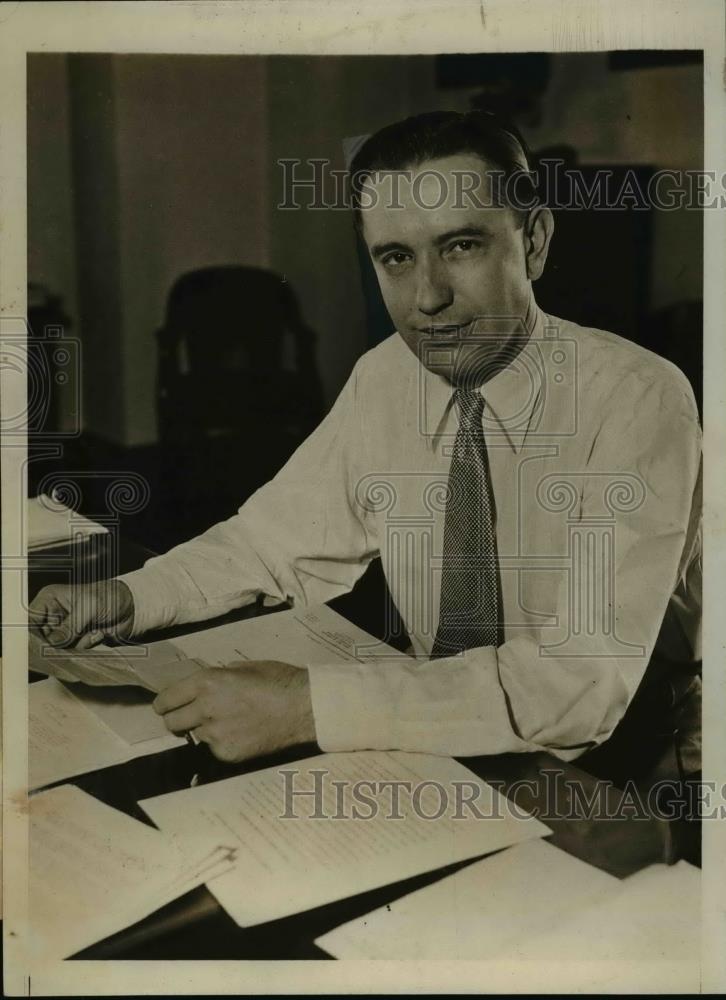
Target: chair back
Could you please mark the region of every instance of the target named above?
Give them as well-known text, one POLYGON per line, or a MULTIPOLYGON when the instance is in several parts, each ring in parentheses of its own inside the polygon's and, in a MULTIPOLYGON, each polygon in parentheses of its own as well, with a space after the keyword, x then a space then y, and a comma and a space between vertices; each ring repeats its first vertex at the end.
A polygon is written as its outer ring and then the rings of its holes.
POLYGON ((207 268, 186 273, 175 282, 169 294, 164 325, 157 333, 159 356, 157 383, 157 408, 161 441, 239 431, 253 416, 271 421, 273 425, 293 425, 305 436, 322 416, 322 392, 315 362, 313 332, 303 323, 294 293, 285 280, 273 272, 254 267, 226 266, 207 268))

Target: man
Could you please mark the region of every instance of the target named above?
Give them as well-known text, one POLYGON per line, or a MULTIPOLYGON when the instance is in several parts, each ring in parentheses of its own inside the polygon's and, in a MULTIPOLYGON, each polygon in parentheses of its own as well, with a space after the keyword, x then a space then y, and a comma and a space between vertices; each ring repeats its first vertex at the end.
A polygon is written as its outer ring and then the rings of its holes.
POLYGON ((672 364, 618 337, 543 315, 535 303, 531 284, 542 274, 553 229, 552 213, 533 197, 527 152, 517 132, 484 113, 425 114, 387 127, 366 142, 352 163, 354 210, 397 333, 361 358, 328 416, 275 478, 247 501, 236 516, 118 580, 83 588, 48 587, 34 602, 30 617, 54 641, 64 637, 87 648, 109 633, 128 639, 155 628, 209 619, 264 596, 268 603, 314 604, 350 591, 371 560, 380 553, 389 586, 412 641, 415 659, 372 656, 360 664, 320 666, 263 662, 200 673, 161 691, 154 704, 172 732, 193 731, 222 760, 239 760, 315 739, 324 750, 398 749, 464 756, 545 749, 568 761, 608 741, 635 696, 653 651, 684 662, 697 658, 700 434, 696 407, 686 378, 672 364))

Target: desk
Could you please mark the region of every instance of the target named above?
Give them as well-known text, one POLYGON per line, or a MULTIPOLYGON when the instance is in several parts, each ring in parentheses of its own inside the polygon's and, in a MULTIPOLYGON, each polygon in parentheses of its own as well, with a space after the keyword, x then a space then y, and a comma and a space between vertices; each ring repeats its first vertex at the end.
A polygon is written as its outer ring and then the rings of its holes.
MULTIPOLYGON (((471 863, 467 861, 310 911, 249 929, 238 928, 204 887, 198 888, 137 924, 74 956, 83 959, 323 959, 329 957, 313 944, 315 938, 342 923, 385 904, 471 863)), ((553 831, 550 843, 621 878, 663 858, 665 843, 673 823, 630 815, 611 819, 588 818, 573 808, 573 784, 577 785, 586 798, 593 794, 597 780, 574 765, 563 763, 545 753, 466 758, 461 761, 484 780, 494 783, 523 809, 536 809, 553 831)), ((318 748, 308 745, 240 765, 220 764, 204 746, 185 746, 71 779, 72 783, 106 803, 148 823, 137 800, 188 787, 195 773, 202 783, 311 756, 318 748)), ((136 545, 121 545, 120 572, 140 566, 152 553, 136 545)), ((58 575, 52 575, 46 560, 41 559, 31 566, 30 596, 58 575)), ((616 813, 624 794, 611 786, 606 795, 610 814, 616 813)), ((106 563, 90 556, 83 578, 92 580, 95 567, 106 563)), ((253 616, 259 609, 252 607, 225 616, 229 620, 253 616)), ((215 627, 223 618, 199 625, 200 629, 215 627)), ((173 634, 165 631, 152 637, 159 638, 173 634)))

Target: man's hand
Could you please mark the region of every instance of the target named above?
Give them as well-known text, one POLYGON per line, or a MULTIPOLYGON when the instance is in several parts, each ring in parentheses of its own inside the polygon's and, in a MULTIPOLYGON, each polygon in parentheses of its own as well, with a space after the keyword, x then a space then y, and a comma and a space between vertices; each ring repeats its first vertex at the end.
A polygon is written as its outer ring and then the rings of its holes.
POLYGON ((107 580, 91 584, 75 585, 50 585, 42 589, 31 603, 29 610, 29 625, 40 632, 49 643, 59 646, 75 646, 80 649, 88 649, 108 637, 124 639, 129 637, 132 629, 134 610, 133 598, 128 587, 120 580, 107 580))
POLYGON ((238 762, 316 739, 307 669, 276 661, 244 662, 222 668, 207 668, 164 689, 155 699, 153 706, 171 732, 178 734, 192 731, 197 738, 207 743, 216 757, 224 762, 238 762))

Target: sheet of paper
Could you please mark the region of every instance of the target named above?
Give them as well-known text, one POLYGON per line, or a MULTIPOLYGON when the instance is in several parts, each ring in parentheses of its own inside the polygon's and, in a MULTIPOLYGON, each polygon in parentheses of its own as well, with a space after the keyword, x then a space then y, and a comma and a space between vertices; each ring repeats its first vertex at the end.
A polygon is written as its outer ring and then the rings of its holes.
POLYGON ((370 656, 385 654, 400 657, 399 653, 350 623, 326 605, 311 608, 293 609, 192 633, 173 639, 135 645, 111 646, 103 643, 87 651, 51 647, 34 632, 29 632, 29 664, 31 669, 69 681, 77 681, 94 686, 139 686, 155 692, 205 666, 221 666, 245 660, 273 658, 302 665, 336 662, 359 662, 370 656))
POLYGON ((508 961, 543 964, 558 961, 567 966, 572 990, 629 991, 635 970, 656 993, 697 989, 700 951, 700 872, 683 861, 670 868, 659 863, 621 881, 546 843, 538 841, 518 845, 475 863, 431 885, 331 931, 315 941, 324 951, 339 959, 452 960, 497 960, 506 955, 508 961))
POLYGON ((70 691, 83 705, 129 745, 135 747, 148 741, 155 741, 155 752, 183 744, 185 739, 174 736, 166 728, 163 720, 152 708, 153 695, 142 688, 122 687, 110 687, 106 688, 75 683, 67 686, 70 691))
POLYGON ((286 610, 181 636, 170 641, 180 653, 190 659, 197 659, 211 666, 222 666, 235 661, 250 659, 275 659, 303 665, 362 661, 373 655, 392 655, 400 658, 402 654, 371 636, 325 605, 286 610))
POLYGON ((545 933, 533 937, 522 954, 525 958, 540 967, 555 956, 567 955, 572 957, 565 984, 567 991, 593 994, 636 993, 688 995, 701 992, 701 872, 684 860, 671 867, 661 864, 653 865, 619 883, 616 890, 588 906, 563 916, 560 922, 553 922, 545 933))
POLYGON ((202 668, 204 663, 189 660, 172 642, 166 640, 146 645, 134 645, 113 647, 103 643, 84 651, 52 647, 34 632, 29 631, 29 666, 31 670, 52 675, 70 682, 77 681, 92 686, 137 686, 156 693, 175 679, 180 679, 202 668))
MULTIPOLYGON (((107 705, 109 725, 75 692, 84 690, 82 685, 65 686, 54 677, 29 685, 29 776, 31 788, 37 788, 84 773, 162 751, 183 744, 184 740, 170 734, 148 704, 115 706, 107 705), (155 734, 135 743, 123 738, 124 732, 130 735, 151 734, 152 727, 155 734)), ((84 689, 90 692, 89 697, 102 689, 84 689)))
POLYGON ((53 647, 31 630, 29 634, 29 668, 34 671, 51 675, 63 680, 78 680, 93 684, 138 684, 140 680, 133 668, 121 655, 115 654, 114 650, 102 644, 94 649, 83 652, 71 649, 67 650, 53 647))
POLYGON ((125 762, 130 756, 130 747, 87 709, 54 677, 29 685, 29 782, 32 789, 103 767, 125 762))
POLYGON ((142 801, 141 806, 163 832, 176 835, 181 848, 195 854, 225 838, 239 850, 234 870, 216 880, 211 890, 237 924, 248 926, 296 913, 380 886, 549 833, 548 829, 535 819, 513 817, 504 798, 461 765, 448 758, 420 754, 363 752, 320 755, 282 768, 277 767, 142 801), (473 794, 484 820, 460 806, 462 794, 473 794), (435 815, 446 800, 445 811, 435 820, 423 817, 435 815), (397 787, 398 805, 393 804, 393 782, 397 787), (318 795, 294 795, 299 791, 316 791, 318 795))
POLYGON ((533 958, 554 954, 566 942, 575 954, 587 955, 593 961, 664 961, 669 963, 698 965, 700 954, 701 894, 701 871, 684 860, 673 866, 655 864, 617 883, 616 889, 594 905, 568 914, 566 919, 552 924, 542 935, 532 940, 528 954, 533 958))
POLYGON ((72 786, 62 786, 30 797, 30 914, 33 946, 38 956, 64 958, 134 923, 181 894, 228 869, 230 862, 229 852, 217 845, 213 854, 190 864, 172 843, 159 832, 110 807, 72 786))
POLYGON ((566 915, 617 889, 619 880, 543 841, 538 840, 521 844, 479 861, 433 884, 338 928, 318 939, 316 943, 331 955, 340 958, 402 959, 495 959, 504 954, 517 958, 533 936, 544 933, 566 915))
POLYGON ((81 515, 64 505, 44 495, 26 500, 28 531, 28 546, 30 550, 66 544, 79 536, 87 537, 93 534, 108 534, 108 528, 81 515))

